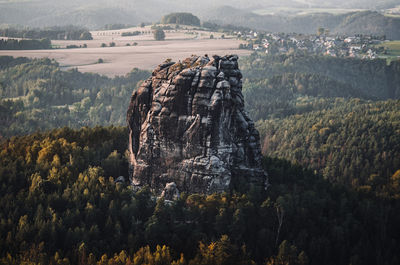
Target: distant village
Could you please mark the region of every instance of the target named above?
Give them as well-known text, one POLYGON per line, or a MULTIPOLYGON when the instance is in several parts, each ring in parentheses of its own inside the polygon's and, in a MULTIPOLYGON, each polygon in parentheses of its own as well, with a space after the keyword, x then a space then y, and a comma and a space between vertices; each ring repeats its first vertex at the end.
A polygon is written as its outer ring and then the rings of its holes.
POLYGON ((242 44, 238 47, 242 49, 247 49, 264 52, 268 54, 285 54, 292 51, 302 50, 314 54, 338 57, 352 57, 369 59, 373 59, 377 58, 379 54, 383 54, 387 51, 382 47, 377 46, 386 40, 384 36, 357 35, 353 36, 330 36, 326 30, 319 30, 317 34, 310 35, 291 33, 293 34, 279 33, 262 33, 255 31, 241 32, 236 30, 235 35, 246 41, 246 44, 242 44))

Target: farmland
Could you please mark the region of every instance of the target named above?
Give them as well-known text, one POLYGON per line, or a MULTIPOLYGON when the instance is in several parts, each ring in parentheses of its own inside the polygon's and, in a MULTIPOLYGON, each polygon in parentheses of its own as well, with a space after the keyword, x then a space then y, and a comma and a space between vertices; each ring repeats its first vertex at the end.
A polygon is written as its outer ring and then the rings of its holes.
POLYGON ((73 40, 56 40, 52 41, 52 45, 61 49, 41 50, 6 50, 0 51, 0 55, 10 55, 16 57, 21 57, 42 58, 46 57, 57 60, 64 69, 76 68, 80 71, 85 72, 94 72, 110 76, 123 75, 129 72, 134 68, 147 69, 152 69, 163 61, 169 58, 176 61, 183 59, 193 54, 223 54, 234 53, 240 55, 248 55, 251 51, 243 50, 238 50, 238 45, 243 42, 230 36, 222 36, 223 33, 194 30, 189 27, 185 29, 173 30, 166 30, 166 37, 165 41, 155 41, 150 27, 143 28, 133 28, 118 30, 96 31, 92 31, 93 40, 71 41, 73 40), (122 36, 122 32, 133 32, 138 31, 144 32, 136 36, 122 36), (67 45, 82 46, 86 44, 88 48, 64 49, 67 45), (115 43, 115 47, 109 47, 111 42, 115 43), (97 63, 101 57, 103 63, 97 63), (100 47, 103 43, 108 47, 100 47), (210 39, 210 35, 213 35, 214 39, 210 39))
POLYGON ((387 59, 388 63, 393 60, 398 60, 400 57, 400 41, 387 41, 389 42, 385 42, 377 46, 380 47, 384 47, 386 51, 386 54, 379 56, 387 59))
POLYGON ((400 41, 392 41, 384 43, 380 46, 383 46, 387 48, 388 50, 388 54, 394 56, 400 56, 400 41))

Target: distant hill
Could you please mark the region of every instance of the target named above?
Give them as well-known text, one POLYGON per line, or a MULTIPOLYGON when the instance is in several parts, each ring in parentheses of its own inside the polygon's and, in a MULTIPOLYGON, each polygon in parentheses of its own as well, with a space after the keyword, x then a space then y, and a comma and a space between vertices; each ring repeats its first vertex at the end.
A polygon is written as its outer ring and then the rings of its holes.
POLYGON ((395 6, 399 4, 398 0, 382 0, 378 1, 374 0, 353 0, 349 1, 337 0, 297 0, 296 2, 302 3, 309 6, 316 7, 316 6, 321 7, 325 6, 326 7, 354 8, 378 9, 389 8, 395 6))
POLYGON ((96 0, 72 0, 67 2, 59 0, 37 0, 33 1, 20 0, 0 1, 0 24, 16 24, 33 27, 42 27, 66 25, 72 24, 86 27, 90 29, 100 29, 106 24, 138 24, 142 22, 157 22, 165 15, 174 12, 190 12, 204 21, 209 20, 224 24, 230 24, 278 32, 290 32, 315 33, 317 28, 321 26, 328 28, 333 32, 346 33, 358 33, 385 34, 392 39, 400 39, 400 19, 386 17, 379 13, 370 11, 358 13, 350 13, 342 15, 335 15, 326 13, 291 16, 279 12, 274 15, 257 15, 251 11, 269 8, 342 8, 381 10, 394 7, 399 4, 397 0, 384 0, 376 3, 372 0, 354 0, 344 3, 340 0, 323 1, 319 0, 286 0, 282 1, 264 0, 251 2, 243 0, 223 0, 216 2, 212 0, 197 1, 191 0, 96 0))
POLYGON ((18 24, 33 27, 41 27, 67 25, 71 24, 75 25, 84 26, 91 29, 97 29, 102 27, 106 24, 138 24, 141 22, 150 22, 158 20, 163 14, 174 11, 173 6, 164 8, 162 4, 157 0, 141 1, 135 1, 135 4, 123 0, 112 2, 106 0, 92 1, 93 0, 84 1, 78 0, 65 2, 58 0, 51 1, 47 0, 29 1, 31 2, 17 0, 10 2, 0 1, 0 24, 18 24), (150 6, 156 6, 160 7, 156 11, 150 6))
POLYGON ((370 11, 354 12, 337 15, 326 13, 319 13, 294 16, 272 15, 258 15, 249 11, 243 11, 230 6, 226 6, 208 12, 202 16, 202 20, 209 20, 221 24, 231 24, 237 26, 241 26, 275 32, 292 32, 312 34, 316 32, 319 27, 324 27, 328 29, 333 33, 348 34, 362 34, 385 35, 390 39, 400 39, 400 18, 388 17, 381 14, 375 11, 370 11))
POLYGON ((58 26, 69 25, 77 25, 87 27, 91 29, 95 29, 107 24, 119 23, 124 24, 137 24, 143 21, 148 21, 142 16, 133 11, 128 12, 120 8, 85 7, 77 8, 66 7, 65 9, 54 6, 50 6, 51 12, 44 11, 41 4, 35 3, 27 3, 26 6, 22 7, 18 5, 9 4, 9 5, 0 4, 0 24, 20 24, 25 26, 36 27, 58 26))
POLYGON ((390 39, 400 39, 400 18, 387 17, 382 15, 377 12, 361 12, 359 13, 352 13, 342 17, 341 23, 334 28, 334 31, 340 33, 355 34, 359 33, 364 34, 372 34, 379 35, 384 34, 390 39))

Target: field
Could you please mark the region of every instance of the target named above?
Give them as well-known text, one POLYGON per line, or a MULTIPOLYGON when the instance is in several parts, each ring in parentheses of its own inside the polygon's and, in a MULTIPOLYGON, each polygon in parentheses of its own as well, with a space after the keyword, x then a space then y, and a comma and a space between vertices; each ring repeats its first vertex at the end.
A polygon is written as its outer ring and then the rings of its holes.
POLYGON ((380 57, 388 59, 387 60, 389 64, 391 60, 396 60, 400 59, 400 41, 388 41, 390 42, 385 42, 377 46, 379 47, 383 47, 387 48, 387 54, 380 57))
POLYGON ((222 55, 234 53, 240 55, 247 55, 251 52, 247 50, 239 50, 238 47, 241 41, 229 36, 221 39, 222 33, 201 31, 189 29, 171 30, 166 30, 166 41, 154 41, 150 27, 144 28, 134 28, 119 30, 97 31, 92 31, 93 40, 78 41, 54 40, 52 44, 59 47, 65 47, 68 45, 81 45, 86 44, 88 48, 40 50, 4 50, 0 51, 0 55, 10 55, 16 57, 28 57, 41 58, 46 57, 57 60, 63 68, 67 69, 72 68, 77 68, 83 72, 94 72, 110 76, 123 75, 129 72, 134 68, 147 69, 151 69, 170 57, 174 62, 194 54, 202 55, 207 54, 211 55, 216 54, 222 55), (121 36, 121 32, 132 32, 142 30, 144 33, 140 35, 125 37, 121 36), (115 47, 100 47, 103 42, 108 46, 110 42, 115 42, 115 47), (103 59, 104 63, 98 63, 99 58, 103 59), (215 39, 210 39, 211 33, 215 39), (138 45, 133 46, 134 42, 138 45), (132 46, 126 46, 127 43, 132 46))

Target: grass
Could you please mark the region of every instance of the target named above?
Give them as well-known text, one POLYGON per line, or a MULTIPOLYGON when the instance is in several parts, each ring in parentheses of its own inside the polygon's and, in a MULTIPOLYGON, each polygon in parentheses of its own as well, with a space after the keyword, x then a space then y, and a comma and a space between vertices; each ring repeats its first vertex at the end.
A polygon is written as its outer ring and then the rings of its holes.
POLYGON ((385 58, 386 58, 388 65, 391 61, 398 60, 399 60, 400 56, 400 41, 388 41, 390 42, 385 42, 381 44, 377 45, 377 47, 383 47, 387 48, 387 54, 380 57, 385 58))
POLYGON ((378 47, 384 47, 388 49, 388 55, 391 56, 400 56, 400 42, 399 40, 397 41, 393 41, 385 42, 381 44, 378 45, 378 47))

